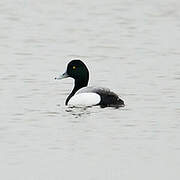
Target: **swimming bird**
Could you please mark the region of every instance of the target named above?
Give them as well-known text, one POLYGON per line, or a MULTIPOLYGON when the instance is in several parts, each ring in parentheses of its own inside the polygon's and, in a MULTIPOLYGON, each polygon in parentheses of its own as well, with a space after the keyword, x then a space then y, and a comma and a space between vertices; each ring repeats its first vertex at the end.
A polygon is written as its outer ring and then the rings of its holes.
POLYGON ((54 78, 58 80, 70 77, 74 79, 75 80, 74 84, 75 83, 74 87, 72 91, 67 98, 65 102, 65 105, 72 106, 93 106, 98 105, 103 108, 106 107, 120 107, 124 106, 124 101, 119 98, 118 95, 111 91, 107 88, 88 86, 89 76, 89 71, 86 65, 80 60, 73 60, 68 63, 66 71, 61 76, 54 78))

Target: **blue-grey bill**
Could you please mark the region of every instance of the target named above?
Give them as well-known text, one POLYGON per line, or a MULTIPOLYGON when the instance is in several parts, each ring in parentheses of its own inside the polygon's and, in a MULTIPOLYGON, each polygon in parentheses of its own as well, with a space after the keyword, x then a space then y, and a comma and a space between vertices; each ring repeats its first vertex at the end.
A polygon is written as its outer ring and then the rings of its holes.
POLYGON ((60 80, 66 78, 70 77, 69 76, 66 71, 65 73, 64 73, 58 77, 55 77, 56 80, 60 80))

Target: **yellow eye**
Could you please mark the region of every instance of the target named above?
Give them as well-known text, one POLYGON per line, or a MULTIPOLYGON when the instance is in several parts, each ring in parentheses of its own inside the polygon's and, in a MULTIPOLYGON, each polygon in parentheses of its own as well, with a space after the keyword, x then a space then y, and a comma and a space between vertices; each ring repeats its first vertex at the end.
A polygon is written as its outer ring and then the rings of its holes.
POLYGON ((76 66, 73 66, 73 69, 76 69, 76 66))

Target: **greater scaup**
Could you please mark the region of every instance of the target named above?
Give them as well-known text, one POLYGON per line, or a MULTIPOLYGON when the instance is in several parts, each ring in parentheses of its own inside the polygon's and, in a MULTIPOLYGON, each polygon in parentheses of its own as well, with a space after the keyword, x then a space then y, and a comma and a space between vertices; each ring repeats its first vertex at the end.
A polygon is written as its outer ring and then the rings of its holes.
POLYGON ((89 79, 89 72, 87 66, 80 60, 72 60, 72 61, 68 63, 67 69, 65 73, 54 79, 63 79, 69 77, 75 79, 75 84, 73 89, 69 96, 68 96, 66 100, 65 105, 72 106, 88 106, 99 105, 102 107, 120 107, 124 106, 124 101, 119 98, 118 95, 111 91, 107 88, 97 87, 87 87, 89 79))

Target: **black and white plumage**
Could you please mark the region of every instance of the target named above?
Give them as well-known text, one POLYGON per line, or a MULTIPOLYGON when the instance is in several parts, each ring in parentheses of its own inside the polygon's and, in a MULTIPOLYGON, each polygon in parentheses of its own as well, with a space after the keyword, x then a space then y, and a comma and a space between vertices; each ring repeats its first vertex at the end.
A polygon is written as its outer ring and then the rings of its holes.
POLYGON ((86 86, 88 85, 89 77, 89 73, 88 69, 84 63, 80 60, 72 60, 68 65, 65 73, 59 77, 54 79, 63 79, 69 77, 71 77, 75 79, 75 85, 72 91, 68 97, 67 96, 66 102, 65 104, 69 106, 92 106, 99 105, 102 107, 120 107, 124 106, 124 101, 119 98, 118 95, 111 91, 107 88, 100 87, 86 86))

